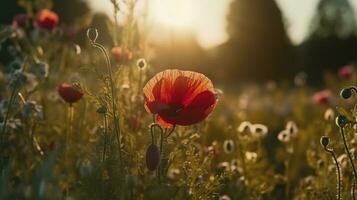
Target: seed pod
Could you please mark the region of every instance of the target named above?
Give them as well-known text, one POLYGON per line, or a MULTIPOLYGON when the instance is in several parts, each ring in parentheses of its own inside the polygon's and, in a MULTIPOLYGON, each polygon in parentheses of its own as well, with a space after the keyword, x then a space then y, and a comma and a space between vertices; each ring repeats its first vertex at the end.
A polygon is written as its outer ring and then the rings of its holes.
POLYGON ((340 95, 343 99, 349 99, 352 95, 352 89, 350 88, 345 88, 341 90, 340 95))
POLYGON ((141 69, 145 68, 147 65, 146 61, 144 61, 146 60, 142 58, 137 61, 137 66, 141 69))
POLYGON ((226 140, 225 142, 224 140, 223 148, 225 153, 229 154, 233 152, 234 150, 234 141, 232 140, 226 140))
POLYGON ((157 169, 159 165, 160 161, 160 152, 158 148, 155 144, 150 144, 148 148, 147 147, 146 156, 146 162, 147 168, 151 171, 153 171, 157 169))
POLYGON ((322 136, 320 140, 321 145, 325 148, 326 146, 327 148, 327 146, 330 142, 330 138, 327 136, 322 136))
POLYGON ((341 128, 342 128, 348 123, 348 119, 344 116, 342 115, 340 115, 336 117, 336 121, 335 121, 337 126, 341 128))
POLYGON ((103 105, 99 107, 96 112, 102 114, 106 114, 107 112, 107 107, 103 105))

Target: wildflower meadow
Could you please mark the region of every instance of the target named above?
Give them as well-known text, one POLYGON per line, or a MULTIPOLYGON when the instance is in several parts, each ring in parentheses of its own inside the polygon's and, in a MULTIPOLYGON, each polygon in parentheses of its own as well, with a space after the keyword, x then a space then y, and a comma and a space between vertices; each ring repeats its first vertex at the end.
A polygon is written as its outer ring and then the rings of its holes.
MULTIPOLYGON (((96 24, 91 12, 79 17, 64 17, 69 11, 48 0, 11 0, 22 10, 9 15, 11 22, 0 20, 0 199, 33 199, 170 200, 229 200, 248 199, 254 200, 357 199, 357 69, 354 63, 357 59, 338 66, 337 70, 325 70, 321 68, 294 71, 295 61, 285 65, 288 72, 275 68, 263 68, 259 61, 267 63, 269 59, 261 58, 257 50, 242 48, 236 51, 232 47, 220 54, 213 50, 206 54, 217 57, 197 55, 197 62, 193 59, 192 47, 175 47, 157 51, 151 36, 160 41, 164 38, 163 29, 152 33, 153 24, 145 10, 151 0, 99 0, 108 3, 107 18, 96 24), (245 65, 241 69, 235 68, 232 60, 236 57, 245 65), (248 51, 255 52, 251 63, 238 56, 249 55, 248 51), (191 68, 190 61, 203 64, 191 68), (219 62, 213 62, 213 58, 225 58, 219 62), (316 70, 321 78, 313 78, 316 70), (174 52, 177 58, 167 59, 174 52), (189 63, 179 65, 180 61, 189 63)), ((246 18, 242 31, 250 29, 250 19, 246 18)), ((240 36, 239 28, 236 32, 229 25, 232 34, 240 36)), ((277 47, 263 55, 279 52, 277 47)), ((72 12, 78 15, 80 6, 72 12)), ((320 59, 331 59, 324 54, 320 59)), ((75 4, 69 1, 68 9, 75 4)), ((347 52, 357 56, 357 51, 347 52)), ((267 40, 272 35, 266 34, 267 40)))

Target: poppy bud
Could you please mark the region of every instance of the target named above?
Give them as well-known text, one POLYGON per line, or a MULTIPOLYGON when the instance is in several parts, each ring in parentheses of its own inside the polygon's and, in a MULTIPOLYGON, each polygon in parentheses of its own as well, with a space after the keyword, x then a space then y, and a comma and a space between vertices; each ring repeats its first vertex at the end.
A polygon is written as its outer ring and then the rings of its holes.
POLYGON ((146 61, 144 61, 146 60, 142 58, 137 61, 137 66, 141 69, 145 68, 147 65, 146 61))
POLYGON ((348 123, 348 119, 344 116, 342 115, 338 115, 340 116, 337 116, 335 121, 337 126, 341 128, 342 128, 348 123))
POLYGON ((146 162, 147 168, 151 171, 153 171, 157 169, 159 165, 160 161, 160 152, 158 148, 155 144, 150 144, 148 148, 147 147, 146 156, 146 162))
POLYGON ((96 112, 102 114, 108 113, 107 112, 107 107, 103 105, 104 106, 99 107, 96 112))
POLYGON ((224 140, 223 148, 225 153, 229 154, 233 152, 234 150, 234 144, 233 140, 226 140, 225 142, 224 140))
POLYGON ((320 143, 325 149, 327 146, 330 142, 330 138, 327 136, 322 136, 320 140, 320 143))
POLYGON ((13 72, 19 70, 23 67, 23 63, 19 60, 17 59, 15 60, 9 64, 9 71, 13 72))
POLYGON ((353 92, 353 91, 357 92, 357 89, 354 87, 348 87, 350 88, 345 88, 341 90, 340 95, 343 99, 348 99, 352 96, 353 92))

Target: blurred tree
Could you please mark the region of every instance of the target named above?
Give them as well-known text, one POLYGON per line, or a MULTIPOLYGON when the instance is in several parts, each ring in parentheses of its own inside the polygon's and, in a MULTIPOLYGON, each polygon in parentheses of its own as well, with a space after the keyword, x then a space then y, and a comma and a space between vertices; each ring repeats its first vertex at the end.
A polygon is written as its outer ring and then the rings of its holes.
MULTIPOLYGON (((68 24, 72 25, 75 23, 79 24, 83 23, 84 20, 87 21, 86 19, 89 13, 90 13, 90 9, 88 5, 87 1, 81 0, 53 0, 53 10, 59 15, 62 22, 68 24)), ((83 24, 87 24, 89 23, 85 23, 83 24)))
POLYGON ((15 14, 22 13, 26 12, 25 11, 24 9, 19 6, 17 1, 13 0, 3 0, 1 1, 0 12, 0 24, 10 24, 15 14))
POLYGON ((284 79, 287 74, 292 67, 291 64, 292 56, 291 45, 286 33, 281 13, 275 1, 273 0, 232 0, 227 18, 228 25, 227 30, 230 39, 225 43, 212 51, 216 65, 223 65, 225 69, 221 74, 224 76, 229 75, 236 80, 257 80, 280 79, 284 79))
POLYGON ((316 10, 316 13, 310 25, 310 38, 319 38, 324 37, 337 36, 342 38, 347 37, 354 35, 356 26, 355 18, 353 10, 348 0, 320 0, 316 10))
POLYGON ((356 24, 354 12, 348 0, 320 0, 317 7, 315 16, 313 18, 310 25, 310 32, 306 41, 297 48, 300 64, 303 70, 307 72, 311 78, 309 79, 316 82, 320 82, 323 74, 322 72, 326 70, 331 70, 335 71, 341 66, 357 60, 357 49, 356 24))

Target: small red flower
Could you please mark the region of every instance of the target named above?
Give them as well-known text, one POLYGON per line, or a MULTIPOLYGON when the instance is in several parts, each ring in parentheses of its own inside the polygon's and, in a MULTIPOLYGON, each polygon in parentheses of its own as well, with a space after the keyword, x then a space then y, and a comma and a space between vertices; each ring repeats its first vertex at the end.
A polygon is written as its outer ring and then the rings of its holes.
POLYGON ((145 99, 145 109, 149 112, 157 115, 157 122, 164 127, 175 125, 179 125, 188 126, 202 121, 210 114, 216 105, 217 101, 212 82, 204 74, 189 71, 173 70, 166 70, 159 73, 152 78, 145 86, 143 90, 145 99))
POLYGON ((29 19, 28 15, 26 14, 19 14, 15 15, 12 22, 12 26, 15 28, 20 27, 25 27, 29 19))
POLYGON ((349 79, 353 74, 354 70, 353 66, 349 65, 348 65, 341 67, 338 72, 340 78, 345 79, 349 79))
POLYGON ((326 89, 327 90, 323 90, 315 93, 312 98, 313 102, 313 103, 318 104, 325 104, 329 103, 330 100, 332 95, 331 91, 326 89))
POLYGON ((54 12, 50 10, 46 9, 43 9, 37 13, 36 21, 38 26, 44 29, 52 30, 52 29, 56 27, 59 21, 59 19, 58 15, 54 12))
POLYGON ((116 62, 120 63, 124 63, 129 62, 132 58, 133 57, 132 52, 126 49, 122 49, 121 47, 113 47, 111 50, 111 52, 116 62))
POLYGON ((83 95, 83 93, 75 88, 71 85, 66 83, 63 83, 57 87, 57 90, 60 96, 68 103, 74 103, 81 99, 83 95))

